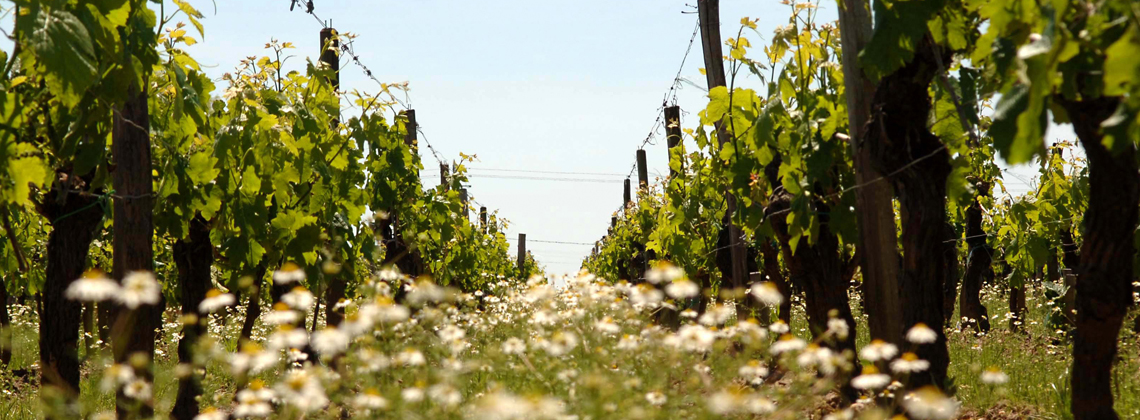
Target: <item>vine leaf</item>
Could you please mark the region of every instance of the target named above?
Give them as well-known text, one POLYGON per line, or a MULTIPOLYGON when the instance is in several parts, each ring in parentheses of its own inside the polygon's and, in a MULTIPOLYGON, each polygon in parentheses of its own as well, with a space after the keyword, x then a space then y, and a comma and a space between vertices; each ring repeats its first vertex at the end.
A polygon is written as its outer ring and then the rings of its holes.
POLYGON ((98 74, 94 51, 88 31, 80 20, 73 14, 64 10, 47 10, 42 7, 33 7, 27 15, 19 16, 18 25, 21 32, 28 34, 27 44, 33 51, 40 71, 44 72, 49 90, 68 106, 76 106, 84 92, 98 80, 98 74))
POLYGON ((877 80, 903 66, 913 58, 915 48, 927 34, 928 28, 927 22, 942 8, 944 2, 940 0, 914 1, 880 0, 874 1, 875 29, 869 42, 860 55, 860 61, 869 78, 877 80))

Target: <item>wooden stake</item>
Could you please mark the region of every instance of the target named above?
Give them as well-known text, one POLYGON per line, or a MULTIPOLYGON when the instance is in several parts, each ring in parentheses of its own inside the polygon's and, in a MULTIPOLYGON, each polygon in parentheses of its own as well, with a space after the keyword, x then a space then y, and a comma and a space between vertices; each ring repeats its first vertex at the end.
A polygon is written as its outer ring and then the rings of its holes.
MULTIPOLYGON (((719 0, 697 0, 700 28, 706 73, 707 85, 710 91, 714 88, 726 86, 721 42, 719 18, 719 0)), ((736 199, 731 192, 726 191, 726 209, 725 216, 729 221, 728 226, 729 232, 731 264, 731 287, 744 287, 748 277, 746 265, 747 255, 742 239, 743 233, 740 228, 731 222, 732 215, 736 212, 736 199)), ((724 126, 723 121, 717 121, 716 128, 718 143, 722 146, 732 140, 724 126)))
POLYGON ((466 188, 460 188, 460 197, 463 207, 463 212, 464 218, 468 218, 468 212, 469 214, 468 205, 468 192, 466 188))
POLYGON ((670 163, 670 179, 677 175, 676 171, 672 169, 671 161, 672 149, 679 146, 682 142, 682 130, 680 124, 680 108, 676 106, 665 107, 664 113, 667 138, 667 144, 669 153, 666 160, 670 163))
POLYGON ((407 117, 407 121, 405 124, 406 131, 405 140, 406 145, 407 145, 413 149, 413 151, 417 149, 418 137, 417 130, 418 132, 418 126, 416 120, 416 114, 414 109, 409 109, 405 111, 405 116, 407 117))
POLYGON ((334 90, 339 90, 339 41, 335 28, 328 27, 320 30, 320 42, 321 48, 320 61, 328 66, 334 72, 332 77, 329 81, 334 90))
POLYGON ((449 185, 448 181, 449 175, 449 166, 446 164, 440 163, 441 183, 440 185, 444 187, 444 191, 449 191, 449 185))
POLYGON ((518 236, 518 270, 520 274, 520 279, 524 280, 528 277, 525 271, 526 249, 526 234, 520 233, 518 236))
POLYGON ((902 325, 902 305, 899 296, 899 274, 900 260, 892 199, 894 195, 890 182, 871 182, 882 177, 882 173, 872 168, 869 148, 862 147, 863 129, 870 117, 872 98, 875 87, 860 70, 858 54, 871 38, 872 22, 867 0, 841 0, 839 20, 848 116, 852 128, 849 138, 855 168, 856 184, 864 187, 856 189, 856 218, 860 234, 857 245, 864 249, 860 263, 864 280, 864 297, 871 338, 880 339, 895 343, 902 343, 904 328, 910 327, 902 325))
POLYGON ((480 227, 483 233, 487 233, 487 209, 485 206, 481 206, 479 212, 480 227))
POLYGON ((631 194, 631 181, 628 177, 624 180, 623 203, 628 208, 632 201, 631 194))
POLYGON ((638 149, 636 153, 636 157, 639 185, 639 189, 647 192, 649 184, 648 178, 646 153, 644 149, 638 149))
MULTIPOLYGON (((320 32, 320 44, 322 49, 320 55, 320 61, 333 71, 333 76, 327 80, 331 85, 334 93, 339 90, 339 41, 336 30, 330 27, 325 27, 320 32)), ((335 129, 339 124, 339 109, 338 114, 330 123, 331 127, 335 129)))

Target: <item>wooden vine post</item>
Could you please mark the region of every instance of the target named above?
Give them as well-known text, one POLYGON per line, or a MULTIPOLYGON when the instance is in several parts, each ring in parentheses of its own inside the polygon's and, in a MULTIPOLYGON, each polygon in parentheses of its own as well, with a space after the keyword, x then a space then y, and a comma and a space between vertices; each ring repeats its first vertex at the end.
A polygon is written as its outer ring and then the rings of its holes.
POLYGON ((643 192, 648 191, 649 181, 648 182, 647 161, 645 149, 638 149, 636 153, 637 173, 638 171, 639 189, 643 192))
MULTIPOLYGON (((113 206, 113 273, 115 278, 121 280, 133 272, 153 272, 154 257, 153 246, 153 213, 154 205, 151 158, 150 125, 147 84, 139 85, 132 80, 128 87, 127 101, 113 110, 112 153, 115 165, 112 180, 115 194, 112 198, 113 206)), ((152 370, 157 331, 162 325, 162 306, 160 301, 158 305, 145 304, 133 309, 122 307, 116 308, 117 320, 112 331, 112 344, 115 362, 126 363, 135 353, 144 356, 149 365, 139 374, 144 380, 153 381, 152 370)), ((131 411, 131 403, 119 392, 115 409, 121 418, 131 411)), ((145 418, 153 415, 153 400, 148 398, 140 409, 139 415, 145 418)))
POLYGON ((487 209, 485 206, 481 206, 479 212, 480 227, 483 233, 487 233, 487 209))
MULTIPOLYGON (((714 88, 726 86, 726 82, 721 44, 719 17, 719 0, 697 0, 698 10, 707 84, 710 91, 714 88)), ((743 233, 740 228, 730 221, 736 210, 737 202, 735 197, 730 191, 726 191, 726 207, 725 218, 728 222, 726 227, 729 234, 729 246, 731 261, 731 267, 730 284, 734 287, 745 287, 744 283, 748 277, 748 271, 746 265, 747 256, 745 246, 741 240, 743 233)), ((720 147, 724 147, 732 140, 723 123, 719 121, 716 125, 716 133, 720 147)))
POLYGON ((443 188, 444 192, 449 190, 449 185, 448 181, 449 175, 449 165, 440 162, 440 171, 441 179, 440 184, 443 188))
POLYGON ((839 15, 843 67, 850 132, 849 140, 855 163, 856 183, 864 187, 855 190, 857 207, 856 216, 860 234, 858 246, 863 249, 861 263, 864 288, 871 337, 897 343, 901 342, 903 329, 901 300, 899 294, 899 257, 893 205, 893 191, 890 182, 868 182, 882 178, 882 174, 871 165, 870 150, 863 145, 863 129, 870 117, 872 97, 875 87, 863 73, 858 61, 859 53, 871 38, 872 24, 868 2, 864 0, 841 0, 839 15))
POLYGON ((518 270, 520 274, 520 279, 525 280, 528 274, 525 272, 526 250, 526 234, 520 233, 518 236, 518 270))
MULTIPOLYGON (((351 267, 345 267, 349 269, 336 273, 325 274, 328 282, 325 292, 325 307, 326 325, 339 326, 343 318, 343 313, 336 310, 337 304, 346 297, 347 282, 345 276, 354 271, 351 267)), ((324 66, 334 71, 329 81, 334 90, 339 90, 339 50, 340 45, 337 31, 330 27, 320 30, 320 44, 322 48, 320 59, 324 66)), ((339 116, 332 123, 334 130, 339 124, 339 116)), ((314 311, 313 328, 316 329, 316 315, 318 311, 314 311)))
POLYGON ((623 205, 628 208, 632 204, 631 189, 631 180, 627 177, 624 181, 623 192, 623 205))
POLYGON ((407 119, 405 125, 406 129, 405 140, 405 144, 412 148, 413 152, 417 150, 418 137, 417 133, 418 127, 416 120, 416 114, 414 109, 407 109, 404 113, 407 119))
POLYGON ((465 188, 460 188, 460 198, 462 205, 463 218, 469 220, 468 197, 468 190, 465 188))
MULTIPOLYGON (((682 132, 680 124, 680 108, 675 105, 664 108, 664 112, 667 142, 666 140, 669 153, 667 155, 667 162, 671 162, 671 155, 674 148, 679 146, 682 142, 682 132)), ((669 175, 671 179, 677 175, 677 171, 673 169, 671 163, 669 175)))

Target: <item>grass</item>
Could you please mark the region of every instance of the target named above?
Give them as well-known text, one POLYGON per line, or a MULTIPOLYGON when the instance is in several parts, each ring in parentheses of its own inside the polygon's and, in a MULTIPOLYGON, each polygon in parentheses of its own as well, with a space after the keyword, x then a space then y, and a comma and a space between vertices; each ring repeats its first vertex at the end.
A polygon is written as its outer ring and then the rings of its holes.
MULTIPOLYGON (((1008 308, 999 290, 991 288, 983 291, 983 301, 993 318, 993 329, 983 336, 948 328, 951 361, 949 373, 956 398, 961 402, 964 416, 985 414, 989 418, 1021 418, 1068 419, 1070 352, 1069 343, 1046 325, 1045 319, 1052 309, 1042 287, 1030 287, 1026 294, 1029 311, 1023 331, 1011 331, 1008 321, 1008 308), (999 389, 980 381, 980 371, 991 366, 1000 368, 1010 376, 1010 383, 999 389)), ((14 346, 13 358, 8 372, 0 372, 0 419, 21 419, 41 417, 41 405, 34 372, 27 380, 16 379, 10 371, 35 370, 38 358, 37 325, 34 312, 24 307, 14 306, 13 342, 14 346)), ((1140 342, 1127 323, 1121 339, 1119 360, 1115 368, 1116 411, 1124 418, 1140 418, 1140 342)), ((174 313, 169 311, 160 342, 154 389, 157 413, 169 412, 178 388, 173 372, 177 361, 176 351, 178 324, 172 321, 174 313)), ((111 394, 100 391, 101 370, 109 358, 105 347, 88 356, 84 353, 81 412, 87 414, 114 410, 111 394)), ((222 364, 214 363, 208 366, 210 380, 204 382, 205 396, 209 402, 225 405, 232 397, 235 385, 222 364)), ((225 325, 215 325, 212 332, 216 336, 233 337, 240 328, 242 313, 240 307, 231 313, 225 325)), ((470 389, 485 389, 496 380, 494 374, 474 373, 465 378, 470 389)), ((807 326, 801 305, 794 305, 792 331, 806 337, 807 326)), ((715 356, 705 361, 715 372, 734 372, 738 360, 717 360, 715 356)), ((866 319, 860 312, 858 301, 853 299, 853 307, 860 322, 857 338, 860 346, 868 342, 866 319)), ((633 394, 621 396, 616 403, 633 403, 633 394)), ((254 335, 264 337, 267 330, 260 325, 254 335)), ((599 401, 614 397, 598 394, 599 401)), ((594 398, 583 390, 582 398, 594 398)), ((610 409, 599 403, 597 410, 610 409)), ((225 346, 233 350, 232 339, 225 346)))

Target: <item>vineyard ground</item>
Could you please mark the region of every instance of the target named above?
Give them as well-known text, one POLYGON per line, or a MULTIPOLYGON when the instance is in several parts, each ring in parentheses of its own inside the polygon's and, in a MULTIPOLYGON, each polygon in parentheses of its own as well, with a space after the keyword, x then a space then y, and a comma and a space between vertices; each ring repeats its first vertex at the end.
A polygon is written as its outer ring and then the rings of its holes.
MULTIPOLYGON (((1043 321, 1050 310, 1043 287, 1029 287, 1027 297, 1030 312, 1025 331, 1010 331, 1006 297, 996 288, 983 289, 983 301, 995 317, 992 331, 984 336, 948 329, 951 357, 950 373, 956 398, 961 402, 960 418, 1011 419, 1068 419, 1068 372, 1071 362, 1069 343, 1057 339, 1043 321), (1009 375, 1009 384, 998 389, 981 382, 980 373, 987 367, 998 367, 1009 375)), ((37 318, 32 307, 13 305, 13 335, 14 355, 8 371, 0 371, 0 389, 4 389, 0 404, 0 419, 25 419, 41 417, 38 389, 34 384, 37 366, 37 318), (18 372, 33 372, 20 378, 18 372)), ((1115 372, 1116 409, 1125 418, 1140 418, 1140 337, 1125 327, 1121 339, 1121 352, 1115 372)), ((157 412, 169 412, 179 385, 175 373, 179 332, 175 310, 167 311, 161 340, 156 351, 157 368, 154 389, 157 412)), ((114 411, 113 395, 100 390, 102 366, 94 366, 92 360, 105 364, 109 351, 104 345, 93 358, 87 358, 81 347, 80 357, 84 358, 81 405, 85 414, 114 411)), ((244 314, 244 305, 238 305, 223 317, 226 322, 212 322, 211 334, 223 339, 227 350, 233 351, 244 314)), ((213 365, 204 384, 204 395, 233 395, 235 383, 223 366, 213 365)), ((810 336, 801 299, 794 299, 791 333, 801 337, 810 336)), ((856 298, 851 304, 859 321, 857 341, 860 348, 868 343, 866 319, 856 298)), ((710 363, 714 367, 710 375, 735 376, 735 371, 729 366, 710 363)), ((264 339, 272 329, 259 322, 254 331, 254 339, 264 339)), ((519 369, 514 365, 494 367, 498 369, 519 369)), ((485 384, 471 384, 477 388, 485 384)))

